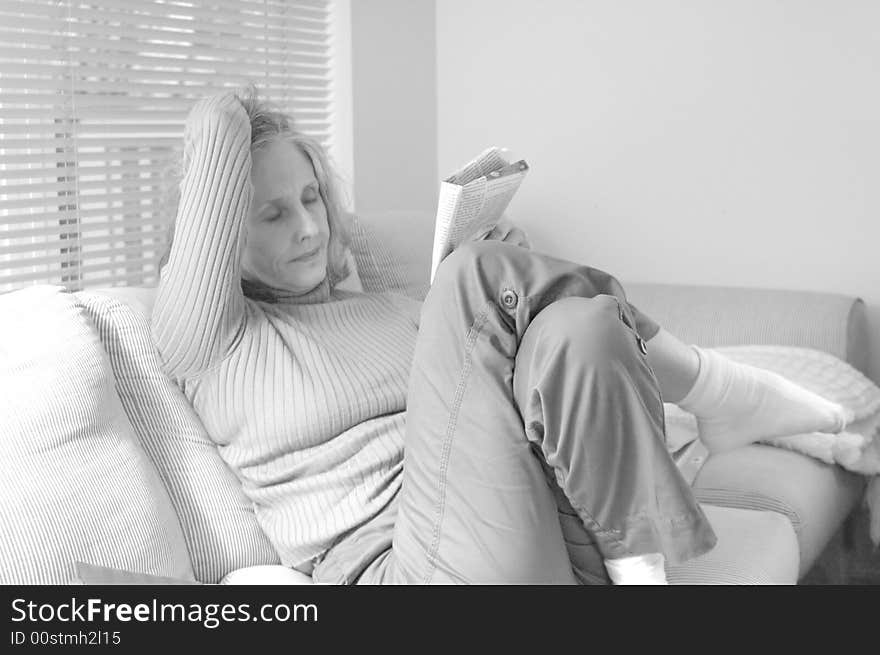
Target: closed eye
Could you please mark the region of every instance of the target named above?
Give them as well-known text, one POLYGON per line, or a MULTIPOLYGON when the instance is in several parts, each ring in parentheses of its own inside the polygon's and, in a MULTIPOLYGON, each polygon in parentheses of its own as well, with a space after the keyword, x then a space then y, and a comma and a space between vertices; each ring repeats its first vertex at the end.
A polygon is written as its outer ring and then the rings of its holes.
POLYGON ((318 192, 316 188, 312 186, 306 188, 301 201, 305 204, 309 204, 314 202, 318 200, 319 196, 318 192))

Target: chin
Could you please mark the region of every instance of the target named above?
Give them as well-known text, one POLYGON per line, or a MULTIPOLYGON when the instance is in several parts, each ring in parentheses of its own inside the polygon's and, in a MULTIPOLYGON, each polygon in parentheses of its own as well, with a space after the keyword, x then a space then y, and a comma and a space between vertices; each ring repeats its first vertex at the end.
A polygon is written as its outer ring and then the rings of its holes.
POLYGON ((307 266, 301 266, 289 279, 289 286, 293 288, 303 289, 303 293, 310 291, 322 283, 327 276, 327 267, 326 260, 322 262, 316 262, 307 266))

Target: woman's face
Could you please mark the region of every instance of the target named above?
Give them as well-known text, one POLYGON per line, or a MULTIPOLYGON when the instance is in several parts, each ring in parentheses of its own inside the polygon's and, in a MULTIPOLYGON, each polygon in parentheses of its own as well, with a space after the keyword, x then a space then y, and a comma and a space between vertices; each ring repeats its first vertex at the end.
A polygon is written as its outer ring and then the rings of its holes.
POLYGON ((285 139, 277 138, 254 153, 252 170, 253 198, 247 226, 241 272, 246 279, 256 281, 297 294, 307 293, 321 283, 327 275, 327 252, 329 236, 327 213, 311 161, 298 146, 285 139))

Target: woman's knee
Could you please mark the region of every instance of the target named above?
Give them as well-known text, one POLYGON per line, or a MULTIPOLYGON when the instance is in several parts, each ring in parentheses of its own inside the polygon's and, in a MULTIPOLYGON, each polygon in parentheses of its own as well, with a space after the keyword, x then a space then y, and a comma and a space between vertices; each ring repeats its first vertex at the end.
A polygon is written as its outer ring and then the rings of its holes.
POLYGON ((447 313, 452 307, 477 309, 484 307, 487 302, 501 302, 500 294, 504 285, 502 281, 516 279, 514 268, 513 259, 521 254, 522 249, 496 241, 478 241, 463 244, 445 258, 437 270, 425 303, 426 308, 447 313))
POLYGON ((625 363, 641 355, 637 336, 623 321, 620 302, 616 297, 608 295, 598 295, 592 298, 576 297, 567 297, 550 304, 534 318, 525 333, 523 342, 534 339, 541 341, 542 350, 562 348, 568 357, 574 357, 595 366, 625 363))

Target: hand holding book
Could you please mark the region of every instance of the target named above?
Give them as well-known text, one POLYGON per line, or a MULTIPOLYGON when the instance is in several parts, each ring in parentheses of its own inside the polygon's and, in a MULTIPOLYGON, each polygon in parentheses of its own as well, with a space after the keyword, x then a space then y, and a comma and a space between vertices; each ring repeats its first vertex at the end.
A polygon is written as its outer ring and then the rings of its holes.
POLYGON ((484 151, 474 159, 445 179, 441 184, 435 226, 431 271, 431 282, 441 261, 464 241, 482 239, 494 229, 529 169, 525 160, 510 161, 509 151, 496 147, 492 147, 484 151))

